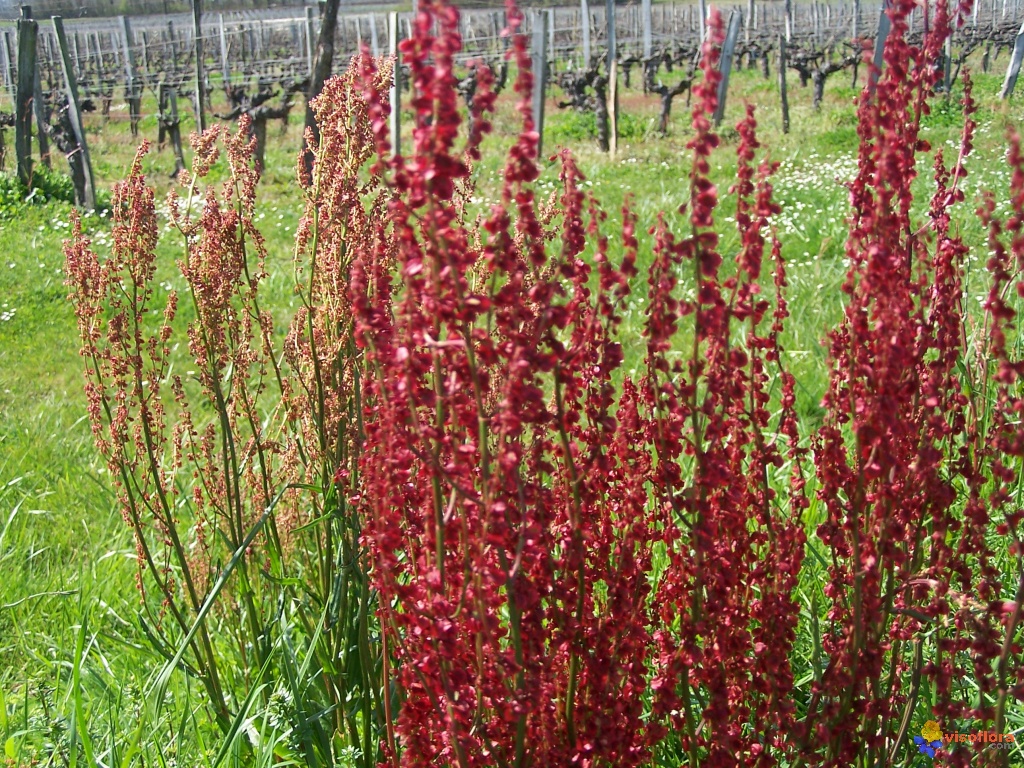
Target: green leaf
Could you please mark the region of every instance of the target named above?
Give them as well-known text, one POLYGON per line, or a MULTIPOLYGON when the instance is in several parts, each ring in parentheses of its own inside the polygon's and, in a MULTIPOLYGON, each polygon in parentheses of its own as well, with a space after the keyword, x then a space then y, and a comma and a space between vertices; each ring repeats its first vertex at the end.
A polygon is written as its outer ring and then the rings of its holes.
POLYGON ((77 761, 76 735, 78 740, 81 744, 89 768, 93 768, 97 765, 88 731, 84 705, 82 697, 81 678, 81 671, 85 655, 85 643, 87 631, 87 617, 82 621, 76 642, 75 655, 72 670, 72 692, 74 707, 74 715, 72 719, 70 734, 71 738, 70 763, 70 768, 75 768, 77 761))
POLYGON ((139 722, 133 734, 130 742, 125 752, 120 764, 120 768, 129 768, 130 765, 136 754, 138 754, 145 723, 145 718, 140 717, 139 722))
POLYGON ((259 533, 284 494, 292 486, 286 486, 275 497, 252 528, 224 568, 200 609, 189 631, 181 641, 174 656, 164 665, 149 692, 155 703, 157 717, 161 710, 170 678, 174 671, 179 665, 192 642, 234 570, 242 560, 253 541, 259 533))
MULTIPOLYGON (((262 681, 269 668, 274 653, 270 653, 257 675, 229 730, 213 764, 214 768, 218 768, 228 756, 234 743, 240 734, 244 732, 249 724, 249 712, 256 697, 266 686, 262 681)), ((253 746, 258 746, 254 739, 253 746)))

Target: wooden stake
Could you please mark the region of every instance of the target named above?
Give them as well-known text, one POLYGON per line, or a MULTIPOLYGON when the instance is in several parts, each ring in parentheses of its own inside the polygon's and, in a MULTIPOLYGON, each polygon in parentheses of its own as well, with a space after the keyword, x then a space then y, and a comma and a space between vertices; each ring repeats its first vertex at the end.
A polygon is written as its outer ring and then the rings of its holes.
POLYGON ((742 15, 741 11, 735 10, 730 13, 726 37, 723 45, 720 62, 721 79, 718 85, 718 102, 714 116, 714 123, 716 127, 720 125, 724 115, 728 85, 730 77, 732 61, 739 30, 742 15))
POLYGON ((227 95, 230 90, 230 68, 228 56, 228 47, 223 13, 218 15, 219 29, 219 35, 222 70, 222 86, 227 95))
POLYGON ((784 134, 788 134, 790 125, 789 110, 787 88, 787 56, 785 35, 780 34, 778 40, 779 49, 778 72, 778 78, 781 102, 782 114, 782 129, 784 134))
POLYGON ((606 70, 608 74, 608 89, 609 139, 609 153, 614 158, 617 148, 618 107, 617 86, 616 14, 614 0, 606 0, 606 22, 608 42, 607 63, 606 70))
POLYGON ((946 100, 950 99, 951 85, 952 40, 952 34, 948 33, 944 42, 943 70, 944 90, 946 100))
POLYGON ((63 70, 68 104, 68 114, 77 145, 77 150, 73 153, 76 157, 69 156, 68 159, 73 171, 72 176, 77 182, 80 178, 81 188, 76 183, 76 201, 84 205, 87 210, 96 209, 96 192, 92 168, 80 111, 77 80, 72 60, 69 55, 66 36, 61 17, 55 15, 52 19, 63 70), (75 165, 81 177, 76 179, 75 165))
POLYGON ((535 130, 538 135, 538 142, 537 146, 538 156, 542 153, 547 71, 547 46, 548 42, 547 27, 549 21, 548 14, 544 11, 535 11, 533 17, 533 25, 531 59, 532 68, 534 76, 534 86, 532 96, 532 116, 535 130))
POLYGON ((175 169, 174 174, 175 178, 185 167, 180 130, 180 121, 177 108, 177 89, 172 85, 161 84, 161 88, 166 90, 161 99, 166 98, 169 109, 169 119, 165 125, 170 136, 175 158, 175 169))
POLYGON ((388 12, 389 53, 394 62, 393 78, 390 93, 390 130, 391 148, 393 156, 400 156, 401 148, 401 64, 398 51, 399 23, 397 12, 388 12))
POLYGON ((125 92, 126 98, 129 108, 131 131, 133 136, 137 136, 140 117, 141 97, 141 88, 139 83, 135 60, 131 45, 132 39, 130 24, 127 16, 120 16, 119 21, 122 31, 126 81, 125 92))
POLYGON ((614 158, 617 152, 618 124, 617 64, 617 61, 613 59, 610 66, 608 85, 608 92, 609 136, 609 151, 610 157, 614 158))
POLYGON ((615 0, 606 0, 606 23, 607 45, 608 46, 606 67, 610 75, 612 65, 616 58, 617 53, 616 48, 616 21, 615 0))
POLYGON ((556 27, 556 8, 550 8, 546 10, 547 18, 547 29, 548 39, 547 54, 545 58, 545 75, 547 78, 550 74, 549 70, 557 66, 557 51, 555 43, 556 27))
POLYGON ((1004 100, 1009 98, 1013 91, 1020 72, 1022 61, 1024 58, 1024 24, 1023 22, 1016 37, 1013 50, 1004 83, 1000 92, 1000 99, 1004 100))
POLYGON ((201 27, 202 5, 202 0, 191 0, 193 17, 193 30, 194 36, 193 45, 195 64, 195 112, 198 131, 204 132, 206 128, 205 103, 205 82, 203 61, 204 53, 201 27))
POLYGON ((32 179, 32 109, 37 60, 36 55, 38 25, 31 17, 30 7, 26 6, 22 10, 22 18, 17 21, 18 45, 18 77, 15 108, 15 145, 19 178, 26 187, 30 186, 32 179))
POLYGON ((146 31, 141 32, 141 42, 143 61, 142 67, 144 72, 143 79, 148 79, 150 72, 150 66, 148 54, 148 35, 146 31))
POLYGON ((0 38, 0 56, 2 56, 2 63, 5 82, 12 105, 16 102, 16 86, 14 80, 12 71, 11 50, 9 42, 7 30, 4 30, 0 38))
POLYGON ((583 65, 584 69, 589 69, 591 60, 591 20, 589 4, 588 0, 580 0, 581 4, 581 22, 582 36, 583 58, 583 65))
POLYGON ((878 30, 876 36, 873 62, 874 66, 869 77, 869 90, 873 95, 883 64, 884 48, 886 39, 891 28, 891 22, 887 13, 887 1, 881 8, 878 25, 878 30))
POLYGON ((168 21, 168 40, 170 48, 171 70, 174 79, 177 80, 178 64, 178 51, 177 40, 174 29, 173 22, 168 21))
POLYGON ((651 0, 642 0, 641 13, 641 18, 643 42, 643 57, 645 60, 650 58, 652 54, 652 33, 651 0))
MULTIPOLYGON (((33 67, 34 71, 32 89, 32 109, 36 124, 37 141, 39 148, 40 160, 47 169, 52 168, 49 149, 49 139, 47 131, 48 123, 48 116, 46 112, 46 103, 43 98, 41 83, 41 64, 47 58, 40 48, 45 48, 45 39, 38 31, 38 22, 37 27, 36 56, 37 60, 33 67)), ((25 18, 31 19, 31 6, 22 6, 22 12, 25 18)))
POLYGON ((314 21, 314 10, 310 7, 305 8, 306 26, 306 50, 308 70, 311 77, 313 73, 315 43, 314 41, 316 32, 314 21))

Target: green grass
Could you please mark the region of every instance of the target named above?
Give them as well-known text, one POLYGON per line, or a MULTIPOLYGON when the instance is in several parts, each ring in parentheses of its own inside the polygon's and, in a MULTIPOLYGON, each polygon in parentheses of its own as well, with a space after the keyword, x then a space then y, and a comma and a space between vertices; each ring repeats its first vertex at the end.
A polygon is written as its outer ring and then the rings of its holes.
MULTIPOLYGON (((0 654, 0 758, 22 766, 35 759, 46 765, 211 765, 220 751, 226 765, 240 760, 242 740, 277 733, 272 722, 251 722, 226 748, 203 715, 200 691, 183 674, 172 677, 166 706, 158 716, 145 694, 163 663, 139 628, 134 547, 94 448, 85 410, 76 327, 63 284, 61 242, 68 233, 69 205, 37 192, 27 204, 13 189, 0 190, 0 654)), ((821 112, 810 110, 810 91, 790 82, 792 132, 783 136, 773 79, 766 85, 757 71, 735 71, 725 125, 736 123, 745 97, 757 104, 762 138, 781 165, 774 188, 785 209, 778 224, 790 277, 788 297, 793 315, 783 339, 787 365, 798 380, 798 410, 806 430, 819 424, 827 369, 823 335, 841 316, 846 203, 843 174, 848 177, 857 144, 852 91, 843 74, 831 80, 821 112)), ((676 103, 668 138, 653 135, 656 101, 633 89, 622 96, 628 114, 615 160, 598 153, 590 119, 548 106, 547 151, 564 142, 574 149, 591 190, 609 214, 606 231, 614 233, 626 197, 640 218, 641 251, 649 261, 648 231, 658 211, 674 211, 686 199, 686 149, 688 113, 682 98, 676 103)), ((295 304, 291 291, 291 242, 303 203, 293 173, 302 110, 296 109, 285 136, 270 126, 266 176, 259 192, 270 265, 268 292, 281 328, 295 304)), ((983 242, 973 211, 978 189, 988 187, 1005 200, 1008 181, 1002 146, 1006 127, 1021 117, 1019 102, 1001 103, 995 99, 1000 77, 977 76, 981 128, 968 182, 968 202, 958 207, 959 223, 971 242, 983 242)), ((90 115, 87 129, 96 173, 104 188, 125 174, 135 149, 124 111, 110 121, 90 115)), ((507 92, 477 172, 479 204, 496 195, 504 145, 516 129, 507 92)), ((957 110, 940 99, 925 123, 928 138, 936 148, 956 139, 961 121, 957 110)), ((624 329, 637 340, 627 351, 627 368, 640 365, 643 285, 638 285, 624 329)), ((161 197, 171 188, 172 155, 166 147, 147 156, 145 166, 161 197)), ((713 173, 724 194, 735 166, 728 152, 736 131, 725 128, 726 146, 713 161, 713 173)), ((181 253, 180 239, 168 234, 161 246, 161 280, 175 285, 174 259, 181 253)), ((100 251, 109 246, 108 213, 85 219, 100 251)), ((539 188, 554 192, 558 168, 548 163, 539 188)), ((739 240, 721 219, 726 258, 739 240)), ((143 119, 141 135, 156 138, 155 119, 143 119)), ((983 248, 971 257, 981 266, 983 248)))

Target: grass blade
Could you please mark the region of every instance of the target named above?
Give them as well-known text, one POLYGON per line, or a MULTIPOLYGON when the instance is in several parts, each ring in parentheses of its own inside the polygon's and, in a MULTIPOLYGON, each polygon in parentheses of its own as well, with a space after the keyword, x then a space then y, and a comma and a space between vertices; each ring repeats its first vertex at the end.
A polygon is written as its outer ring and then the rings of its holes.
POLYGON ((157 717, 159 716, 170 677, 181 662, 189 646, 199 630, 231 575, 242 559, 250 546, 263 527, 284 494, 292 486, 286 486, 277 495, 259 518, 224 568, 200 609, 189 631, 179 644, 176 653, 162 668, 150 691, 155 704, 157 717))
POLYGON ((85 656, 85 641, 87 633, 87 617, 83 617, 79 630, 76 642, 75 655, 72 670, 72 697, 74 713, 71 726, 70 768, 75 768, 78 754, 77 743, 80 743, 89 768, 93 768, 97 765, 88 731, 86 714, 82 696, 81 679, 81 671, 85 656))

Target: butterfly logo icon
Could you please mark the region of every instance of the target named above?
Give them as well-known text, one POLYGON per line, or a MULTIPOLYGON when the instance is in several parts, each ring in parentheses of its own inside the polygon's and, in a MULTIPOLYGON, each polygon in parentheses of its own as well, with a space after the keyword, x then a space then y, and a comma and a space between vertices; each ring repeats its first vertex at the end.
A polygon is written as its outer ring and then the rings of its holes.
POLYGON ((942 733, 941 729, 938 723, 933 720, 929 720, 925 724, 921 731, 921 736, 914 736, 914 743, 917 745, 919 753, 927 755, 929 757, 934 758, 937 750, 943 746, 942 733))

